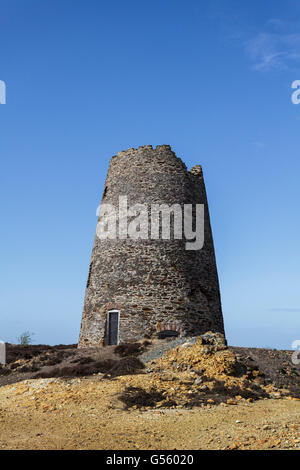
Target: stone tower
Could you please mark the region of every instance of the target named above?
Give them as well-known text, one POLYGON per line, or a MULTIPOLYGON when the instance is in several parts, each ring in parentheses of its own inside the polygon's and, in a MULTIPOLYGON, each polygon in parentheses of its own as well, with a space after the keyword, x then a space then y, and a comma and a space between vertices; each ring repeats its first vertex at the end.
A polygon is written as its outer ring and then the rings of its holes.
POLYGON ((189 171, 181 159, 177 157, 168 145, 160 145, 154 149, 149 145, 120 152, 111 158, 101 204, 111 204, 118 209, 120 196, 127 196, 128 206, 135 204, 165 204, 169 206, 177 203, 183 208, 184 204, 204 204, 204 244, 201 250, 186 250, 186 239, 175 239, 173 231, 170 239, 139 239, 125 238, 100 239, 96 234, 90 263, 79 342, 79 347, 89 347, 141 339, 145 334, 170 335, 198 335, 210 331, 225 333, 224 329, 217 271, 204 181, 201 166, 197 165, 189 171))

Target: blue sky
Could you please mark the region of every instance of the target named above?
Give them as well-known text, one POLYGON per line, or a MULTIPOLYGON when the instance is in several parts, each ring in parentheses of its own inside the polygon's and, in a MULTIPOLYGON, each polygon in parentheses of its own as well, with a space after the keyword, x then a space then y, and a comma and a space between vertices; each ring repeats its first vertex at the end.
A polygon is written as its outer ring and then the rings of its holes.
POLYGON ((187 0, 117 1, 85 0, 0 0, 0 77, 7 85, 7 104, 0 106, 1 262, 0 339, 13 342, 25 329, 35 333, 34 342, 52 344, 77 342, 86 282, 96 222, 95 210, 99 203, 110 157, 122 149, 149 144, 169 144, 189 167, 200 163, 204 169, 213 229, 227 336, 230 344, 290 349, 292 341, 300 338, 300 273, 299 234, 300 106, 291 103, 292 81, 300 79, 300 4, 298 0, 244 0, 187 0))

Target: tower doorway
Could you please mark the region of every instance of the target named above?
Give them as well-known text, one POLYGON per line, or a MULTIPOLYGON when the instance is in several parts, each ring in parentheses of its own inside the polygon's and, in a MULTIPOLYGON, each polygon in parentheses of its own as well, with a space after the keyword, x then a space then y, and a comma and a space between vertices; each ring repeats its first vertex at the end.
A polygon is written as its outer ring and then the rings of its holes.
POLYGON ((119 311, 117 310, 113 310, 108 312, 108 345, 116 345, 118 344, 119 330, 119 311))

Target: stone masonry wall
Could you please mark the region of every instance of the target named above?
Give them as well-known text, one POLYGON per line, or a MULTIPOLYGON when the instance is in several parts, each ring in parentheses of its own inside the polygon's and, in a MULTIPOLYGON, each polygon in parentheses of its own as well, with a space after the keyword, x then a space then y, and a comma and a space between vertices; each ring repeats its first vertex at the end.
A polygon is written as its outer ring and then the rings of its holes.
POLYGON ((153 149, 151 145, 120 152, 111 159, 105 185, 102 202, 112 204, 118 209, 119 195, 128 196, 128 207, 135 203, 148 204, 201 204, 205 204, 205 238, 204 247, 200 250, 189 251, 185 249, 186 240, 151 240, 133 239, 100 240, 96 235, 93 247, 85 299, 79 342, 79 347, 96 346, 102 342, 107 343, 107 314, 110 309, 120 310, 119 337, 120 342, 140 339, 146 333, 152 333, 171 326, 182 335, 199 335, 209 330, 224 333, 218 278, 205 188, 202 171, 199 165, 188 171, 181 159, 176 156, 169 146, 163 145, 153 149))

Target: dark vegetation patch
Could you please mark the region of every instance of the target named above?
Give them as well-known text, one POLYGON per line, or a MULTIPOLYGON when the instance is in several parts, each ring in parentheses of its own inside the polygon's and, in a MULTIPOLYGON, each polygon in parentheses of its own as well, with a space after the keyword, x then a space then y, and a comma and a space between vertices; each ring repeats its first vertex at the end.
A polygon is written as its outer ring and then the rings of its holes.
POLYGON ((134 374, 140 371, 145 368, 145 367, 144 363, 139 360, 138 358, 131 356, 123 358, 121 358, 118 362, 117 360, 111 369, 109 373, 113 376, 118 376, 125 375, 134 374))
POLYGON ((104 348, 95 348, 77 349, 76 345, 65 346, 63 345, 54 346, 42 345, 7 345, 7 364, 4 366, 0 366, 0 386, 32 378, 71 377, 88 376, 100 373, 105 374, 106 377, 113 377, 141 372, 144 367, 144 363, 139 360, 137 356, 144 351, 149 342, 145 340, 143 343, 125 343, 118 346, 108 346, 104 348))
POLYGON ((85 357, 82 357, 76 358, 71 361, 71 363, 85 364, 89 364, 96 361, 95 360, 95 359, 89 356, 85 357))
POLYGON ((132 357, 128 357, 120 359, 108 359, 101 361, 94 360, 86 362, 83 360, 72 364, 62 367, 56 367, 49 369, 42 370, 35 375, 34 378, 68 377, 88 376, 99 373, 106 374, 106 377, 110 376, 114 377, 124 375, 134 374, 142 370, 145 366, 138 358, 132 357))
POLYGON ((32 378, 71 377, 81 377, 101 373, 108 377, 115 377, 121 375, 134 374, 139 372, 146 366, 134 355, 127 355, 131 352, 136 355, 140 347, 143 351, 145 345, 131 344, 121 348, 122 356, 115 353, 115 346, 110 346, 103 348, 96 348, 76 349, 76 345, 66 346, 61 345, 57 346, 31 346, 7 345, 7 355, 8 363, 4 366, 0 366, 0 386, 32 378))
POLYGON ((110 370, 121 357, 114 355, 114 347, 110 346, 105 348, 95 348, 77 349, 77 345, 63 346, 64 345, 53 346, 41 345, 33 346, 31 345, 27 346, 13 345, 7 344, 7 364, 4 366, 0 366, 0 386, 17 382, 22 380, 40 377, 48 378, 53 377, 78 376, 91 375, 99 372, 108 373, 110 370))
POLYGON ((115 354, 116 354, 122 357, 131 356, 137 356, 141 354, 145 351, 146 347, 152 343, 146 340, 142 342, 144 343, 122 343, 115 347, 115 354))
POLYGON ((161 391, 159 391, 152 387, 148 392, 142 388, 129 386, 131 387, 127 387, 119 397, 119 398, 124 404, 126 409, 130 408, 135 405, 137 408, 148 407, 154 407, 157 403, 163 401, 164 397, 161 391))
POLYGON ((277 387, 289 390, 290 395, 296 398, 300 398, 300 365, 294 365, 292 362, 292 357, 293 351, 285 350, 277 350, 262 348, 254 348, 230 347, 229 349, 235 353, 240 361, 255 376, 256 372, 260 370, 260 374, 264 379, 266 383, 272 383, 277 387))
POLYGON ((7 365, 21 359, 27 359, 25 360, 31 359, 38 356, 47 357, 45 354, 47 352, 51 354, 53 351, 57 352, 62 351, 66 354, 72 350, 76 350, 77 346, 76 344, 68 345, 58 345, 54 346, 42 345, 15 345, 6 343, 6 357, 7 365))
POLYGON ((98 373, 108 373, 114 365, 115 361, 111 359, 108 359, 103 361, 94 361, 87 363, 79 363, 81 362, 75 363, 61 367, 56 367, 49 369, 40 371, 39 373, 34 376, 34 378, 41 378, 64 377, 89 376, 98 373))

